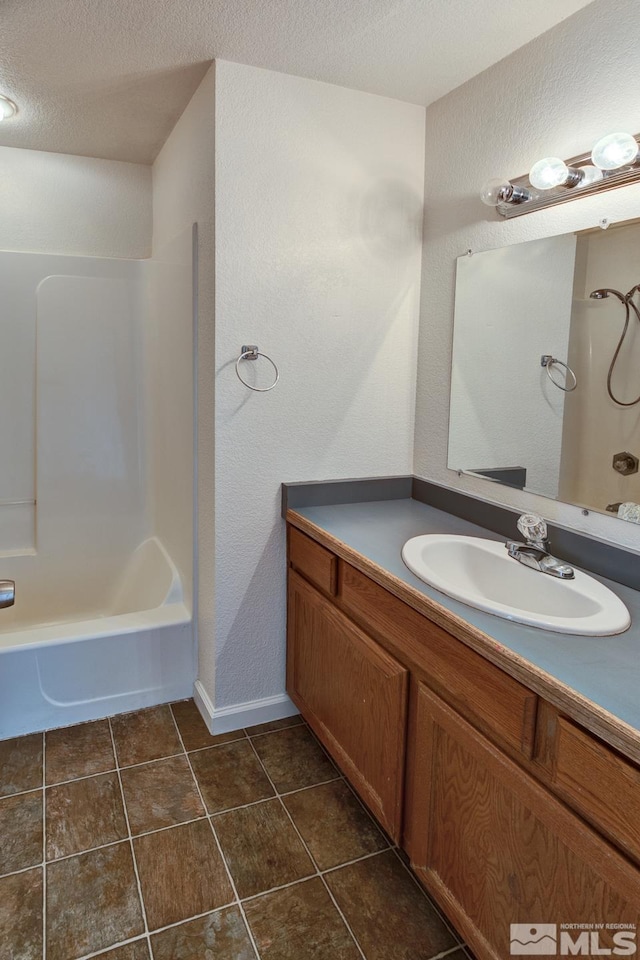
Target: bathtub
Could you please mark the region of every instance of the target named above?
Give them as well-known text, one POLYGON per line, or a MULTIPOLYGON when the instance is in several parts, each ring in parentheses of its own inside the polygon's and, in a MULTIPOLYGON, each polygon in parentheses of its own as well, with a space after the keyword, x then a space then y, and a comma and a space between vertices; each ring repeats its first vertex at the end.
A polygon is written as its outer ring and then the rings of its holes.
POLYGON ((140 544, 106 592, 104 605, 79 618, 58 611, 52 620, 32 602, 25 611, 19 605, 21 582, 16 580, 16 607, 0 612, 0 739, 85 721, 191 696, 195 672, 194 644, 191 614, 185 602, 179 573, 159 539, 152 537, 140 544))

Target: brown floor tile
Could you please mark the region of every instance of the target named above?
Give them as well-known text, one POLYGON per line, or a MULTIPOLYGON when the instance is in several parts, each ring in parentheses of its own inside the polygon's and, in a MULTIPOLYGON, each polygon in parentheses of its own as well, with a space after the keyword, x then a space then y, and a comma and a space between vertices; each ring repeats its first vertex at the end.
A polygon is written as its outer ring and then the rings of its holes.
POLYGON ((34 734, 8 740, 0 741, 0 797, 34 789, 42 786, 42 734, 34 734))
POLYGON ((100 954, 95 957, 95 960, 149 960, 150 957, 148 944, 146 939, 139 940, 100 954))
POLYGON ((144 929, 130 845, 126 842, 49 864, 47 868, 47 960, 65 960, 98 951, 143 933, 144 929))
POLYGON ((0 800, 0 875, 9 873, 42 863, 43 855, 42 790, 38 790, 31 793, 8 797, 0 800))
POLYGON ((241 899, 298 880, 315 872, 313 865, 279 801, 273 800, 219 815, 213 822, 232 876, 241 899))
POLYGON ((455 946, 456 942, 431 904, 421 892, 393 852, 389 851, 326 874, 326 881, 368 960, 424 960, 455 946))
POLYGON ((209 812, 214 813, 251 803, 274 795, 274 791, 247 738, 243 740, 190 754, 190 759, 197 779, 209 812))
POLYGON ((115 766, 111 737, 108 720, 102 720, 49 731, 45 734, 46 774, 46 784, 52 784, 113 770, 115 766))
POLYGON ((250 727, 245 729, 247 736, 255 736, 299 725, 303 723, 303 719, 299 713, 291 717, 273 721, 250 727))
POLYGON ((343 780, 333 782, 300 791, 283 799, 297 827, 321 870, 325 870, 386 848, 389 844, 343 780))
POLYGON ((182 753, 182 748, 170 708, 167 704, 113 717, 111 721, 119 765, 124 766, 146 762, 182 753))
POLYGON ((244 738, 244 733, 242 729, 232 732, 215 735, 211 735, 193 699, 172 703, 171 707, 186 750, 191 751, 244 738))
POLYGON ((295 790, 322 782, 338 776, 338 772, 311 734, 306 726, 299 725, 265 736, 257 738, 252 741, 257 751, 277 789, 281 793, 295 790))
POLYGON ((124 769, 121 773, 127 811, 132 834, 137 834, 193 820, 206 814, 185 755, 124 769))
POLYGON ((320 879, 315 878, 245 903, 244 908, 262 960, 359 960, 360 953, 320 879))
POLYGON ((46 788, 46 847, 47 861, 85 851, 126 838, 127 831, 117 773, 108 773, 46 788))
POLYGON ((203 820, 140 837, 133 841, 149 928, 155 929, 190 918, 230 903, 233 899, 233 891, 208 821, 203 820))
POLYGON ((42 936, 43 925, 42 918, 42 868, 35 869, 0 879, 0 957, 4 960, 41 960, 43 951, 42 936))
POLYGON ((152 947, 155 960, 215 960, 255 960, 255 954, 240 911, 237 907, 231 907, 182 924, 152 937, 152 947))

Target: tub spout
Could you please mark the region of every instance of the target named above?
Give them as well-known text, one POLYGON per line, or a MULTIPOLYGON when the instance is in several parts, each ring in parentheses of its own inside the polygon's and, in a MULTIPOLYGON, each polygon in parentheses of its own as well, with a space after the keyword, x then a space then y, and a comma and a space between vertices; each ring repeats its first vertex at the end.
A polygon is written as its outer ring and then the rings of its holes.
POLYGON ((6 608, 14 605, 15 601, 15 582, 11 580, 0 580, 0 608, 6 608))

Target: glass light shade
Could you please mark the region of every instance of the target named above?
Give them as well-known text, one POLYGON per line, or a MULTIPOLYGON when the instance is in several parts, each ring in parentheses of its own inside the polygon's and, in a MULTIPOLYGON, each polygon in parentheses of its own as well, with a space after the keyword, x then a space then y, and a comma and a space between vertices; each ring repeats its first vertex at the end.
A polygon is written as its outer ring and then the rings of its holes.
POLYGON ((560 158, 552 157, 547 157, 534 164, 529 173, 529 180, 533 187, 540 190, 548 190, 566 183, 569 176, 569 169, 565 163, 560 158))
POLYGON ((17 107, 13 102, 0 94, 0 121, 13 117, 17 112, 17 107))
POLYGON ((505 198, 511 191, 511 185, 509 181, 498 179, 490 179, 484 186, 480 195, 482 202, 488 206, 497 206, 500 202, 504 202, 505 198))
POLYGON ((593 149, 591 157, 593 164, 602 170, 613 170, 633 164, 638 156, 638 144, 631 134, 620 132, 605 136, 596 143, 593 149))

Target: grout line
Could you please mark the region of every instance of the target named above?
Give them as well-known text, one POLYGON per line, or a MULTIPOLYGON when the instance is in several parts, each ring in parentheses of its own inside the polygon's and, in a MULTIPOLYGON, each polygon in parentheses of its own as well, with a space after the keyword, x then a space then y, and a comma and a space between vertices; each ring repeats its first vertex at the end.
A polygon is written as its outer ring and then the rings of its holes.
POLYGON ((213 812, 208 814, 209 819, 218 818, 226 814, 232 813, 247 808, 263 804, 276 799, 276 795, 272 795, 242 805, 213 812))
POLYGON ((108 957, 109 952, 110 952, 132 943, 140 942, 147 939, 145 934, 141 934, 129 939, 118 942, 98 951, 83 955, 76 960, 92 960, 97 957, 108 957))
POLYGON ((278 794, 278 796, 285 797, 311 790, 317 787, 343 780, 344 782, 344 778, 340 773, 338 776, 304 787, 293 790, 283 792, 278 794))
MULTIPOLYGON (((211 817, 208 817, 209 825, 227 875, 234 897, 234 904, 238 907, 244 922, 246 931, 254 951, 257 960, 260 960, 260 956, 254 936, 248 923, 244 908, 240 900, 236 886, 220 842, 212 822, 211 817)), ((190 761, 189 755, 185 749, 188 764, 202 804, 206 812, 207 808, 200 786, 190 761)), ((172 710, 171 711, 176 729, 181 743, 184 750, 184 744, 180 730, 172 710)))
POLYGON ((44 862, 40 860, 26 867, 0 875, 0 880, 6 879, 6 878, 19 875, 30 871, 45 867, 46 865, 44 862))
POLYGON ((259 732, 251 734, 248 731, 249 728, 244 728, 245 733, 248 738, 251 739, 267 736, 287 730, 293 727, 303 727, 307 726, 303 719, 303 721, 289 724, 278 728, 274 730, 259 732))
POLYGON ((259 755, 252 741, 250 740, 252 748, 265 773, 276 793, 276 797, 290 822, 309 858, 311 863, 316 871, 316 875, 321 881, 336 910, 340 916, 359 953, 362 960, 367 960, 364 953, 343 912, 339 906, 323 875, 320 871, 315 859, 296 825, 265 765, 259 755))
MULTIPOLYGON (((386 852, 392 848, 388 847, 362 856, 353 860, 338 864, 323 870, 317 869, 312 873, 288 883, 276 886, 244 898, 241 902, 246 903, 281 890, 289 888, 305 882, 311 879, 322 878, 328 874, 361 861, 372 858, 386 852)), ((279 798, 271 798, 275 800, 279 798)))
POLYGON ((335 865, 319 871, 324 876, 337 871, 345 867, 347 867, 365 860, 371 859, 381 854, 386 853, 394 848, 388 845, 380 849, 345 862, 341 863, 335 865))
POLYGON ((185 753, 188 755, 218 748, 233 745, 248 739, 244 734, 236 739, 222 742, 223 743, 210 744, 206 746, 197 748, 190 750, 185 749, 185 753))
MULTIPOLYGON (((149 954, 151 955, 151 945, 149 935, 149 929, 139 874, 133 842, 128 814, 124 792, 120 770, 118 766, 117 773, 126 826, 138 892, 144 928, 149 954)), ((116 764, 119 764, 111 721, 110 717, 108 723, 116 764)))
POLYGON ((443 960, 447 957, 464 948, 462 944, 458 944, 453 947, 449 949, 434 956, 431 960, 443 960))
POLYGON ((150 935, 154 936, 167 930, 175 928, 195 920, 201 919, 215 913, 217 913, 237 906, 236 900, 231 900, 231 901, 213 909, 191 916, 185 918, 159 928, 154 928, 150 935))
MULTIPOLYGON (((50 865, 58 863, 96 851, 108 848, 128 841, 130 837, 126 835, 116 840, 106 843, 73 852, 41 863, 40 861, 29 866, 9 873, 0 875, 0 879, 17 874, 22 873, 42 865, 50 865)), ((192 823, 208 819, 206 812, 204 815, 179 823, 170 825, 141 833, 131 834, 131 839, 135 839, 174 829, 192 823)))
POLYGON ((27 794, 36 792, 44 788, 41 786, 36 786, 26 790, 0 796, 0 803, 5 800, 13 799, 13 798, 27 795, 27 794))
POLYGON ((47 840, 46 825, 46 792, 45 788, 46 774, 46 738, 44 730, 42 736, 42 858, 43 862, 42 871, 42 934, 43 960, 46 960, 47 950, 47 880, 46 857, 46 844, 47 840))

